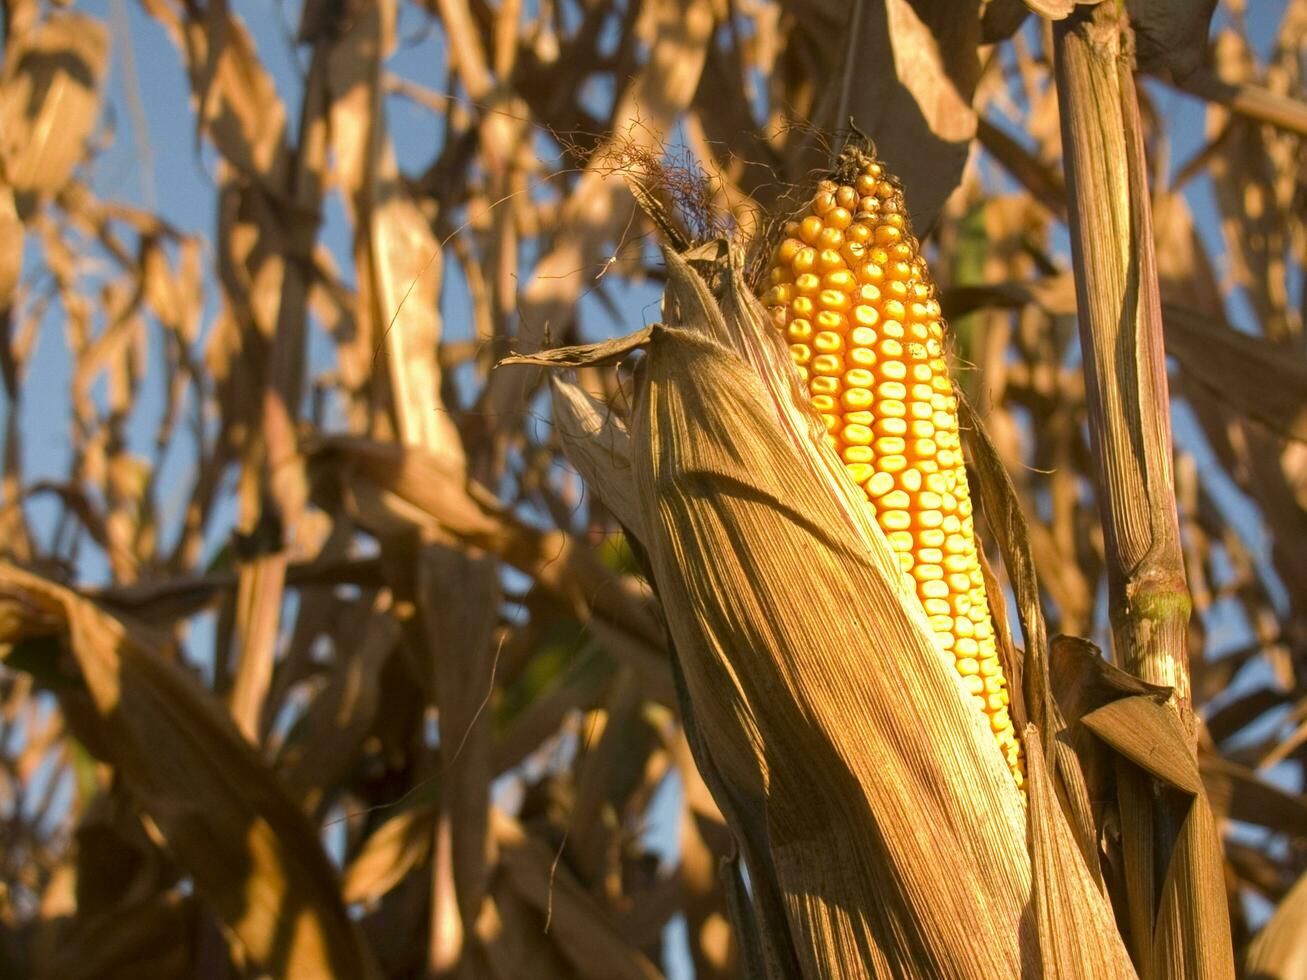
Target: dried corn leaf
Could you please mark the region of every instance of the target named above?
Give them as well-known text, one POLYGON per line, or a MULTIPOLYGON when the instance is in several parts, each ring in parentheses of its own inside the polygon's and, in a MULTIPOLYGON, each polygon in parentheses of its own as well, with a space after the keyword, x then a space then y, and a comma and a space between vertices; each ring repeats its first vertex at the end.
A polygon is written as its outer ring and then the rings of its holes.
POLYGON ((109 40, 105 26, 98 20, 78 14, 55 14, 31 31, 8 38, 0 84, 0 184, 8 184, 17 192, 53 193, 62 187, 86 152, 85 142, 98 116, 101 86, 108 62, 109 40))
POLYGON ((385 821, 370 834, 345 871, 341 896, 347 904, 373 902, 394 888, 409 872, 429 858, 436 815, 435 806, 422 806, 404 812, 385 821))
POLYGON ((1112 910, 1098 883, 1097 867, 1090 871, 1067 826, 1044 759, 1040 737, 1034 726, 1027 726, 1024 737, 1027 753, 1031 815, 1031 844, 1033 875, 1033 903, 1038 931, 1042 966, 1040 976, 1047 978, 1111 977, 1132 978, 1137 975, 1117 929, 1112 910), (1082 930, 1067 930, 1063 924, 1072 919, 1086 923, 1082 930))
POLYGON ((917 0, 862 1, 851 5, 842 73, 833 78, 833 91, 826 110, 831 128, 843 128, 850 120, 873 139, 878 154, 890 171, 902 177, 913 226, 923 234, 930 231, 944 202, 958 184, 976 128, 976 116, 970 105, 979 73, 980 16, 978 4, 959 8, 917 0))
POLYGON ((1135 859, 1130 870, 1140 883, 1150 878, 1157 894, 1148 962, 1158 977, 1234 977, 1229 918, 1225 895, 1223 863, 1215 823, 1195 761, 1178 718, 1167 705, 1148 695, 1133 695, 1112 702, 1082 717, 1084 725, 1139 769, 1184 795, 1181 802, 1171 807, 1169 797, 1158 797, 1145 787, 1132 791, 1133 782, 1122 785, 1123 831, 1129 861, 1132 841, 1142 855, 1154 853, 1155 842, 1145 823, 1135 833, 1129 813, 1146 799, 1153 800, 1150 819, 1164 826, 1176 825, 1175 838, 1161 883, 1153 877, 1152 861, 1135 859))
POLYGON ((497 809, 492 809, 490 825, 501 855, 502 869, 522 898, 548 916, 550 935, 555 938, 559 952, 570 961, 576 976, 582 980, 661 980, 662 975, 643 954, 623 941, 598 905, 565 868, 559 865, 550 849, 528 835, 520 825, 497 809))
POLYGON ((373 964, 340 899, 337 877, 306 818, 239 734, 219 704, 199 690, 193 679, 153 650, 159 639, 144 627, 116 619, 67 589, 0 563, 0 638, 9 648, 31 638, 65 636, 90 697, 90 705, 69 715, 80 721, 82 738, 114 765, 194 883, 239 938, 252 960, 274 974, 372 976, 373 964))
POLYGON ((1235 411, 1255 419, 1275 432, 1286 437, 1307 442, 1307 357, 1287 346, 1258 336, 1240 332, 1193 311, 1169 303, 1165 308, 1165 323, 1168 352, 1179 360, 1185 378, 1199 385, 1215 400, 1235 411))
POLYGON ((1276 833, 1298 836, 1307 835, 1307 797, 1299 793, 1292 793, 1261 778, 1253 770, 1211 753, 1203 753, 1198 760, 1204 785, 1214 811, 1219 817, 1264 827, 1276 833))
POLYGON ((1307 929, 1302 928, 1307 919, 1307 873, 1304 873, 1285 898, 1281 901, 1274 914, 1251 943, 1244 964, 1244 975, 1250 980, 1286 980, 1307 975, 1307 929))
POLYGON ((573 461, 586 482, 637 541, 643 541, 647 534, 635 494, 629 432, 624 421, 609 408, 573 381, 555 375, 550 378, 554 422, 568 458, 573 461))

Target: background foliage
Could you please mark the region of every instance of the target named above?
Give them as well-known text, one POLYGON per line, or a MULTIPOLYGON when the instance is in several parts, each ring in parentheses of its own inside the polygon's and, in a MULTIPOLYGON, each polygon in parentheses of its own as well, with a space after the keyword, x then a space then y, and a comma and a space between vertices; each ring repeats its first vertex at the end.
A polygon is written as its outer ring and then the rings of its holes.
MULTIPOLYGON (((1022 497, 1051 630, 1106 639, 1103 543, 1093 499, 1047 22, 1004 0, 956 14, 920 0, 862 4, 852 25, 837 0, 308 1, 274 8, 174 0, 103 6, 6 0, 0 94, 0 375, 4 379, 0 592, 0 965, 15 976, 339 976, 725 977, 739 974, 716 866, 730 842, 679 729, 662 625, 614 520, 565 465, 533 368, 490 369, 508 351, 599 339, 654 319, 663 263, 622 172, 662 163, 658 190, 701 226, 749 236, 826 157, 831 133, 852 115, 903 178, 919 231, 930 231, 959 373, 1022 497), (147 120, 133 50, 147 30, 166 34, 189 111, 147 120), (199 234, 168 219, 170 170, 151 171, 158 134, 193 158, 210 221, 199 234), (124 158, 143 192, 124 192, 124 158)), ((1307 456, 1305 2, 1252 5, 1221 2, 1211 27, 1144 17, 1139 50, 1175 420, 1176 478, 1188 578, 1195 603, 1190 650, 1206 787, 1222 824, 1236 949, 1244 948, 1306 868, 1307 456)), ((619 414, 626 409, 620 376, 587 368, 580 378, 619 414)))

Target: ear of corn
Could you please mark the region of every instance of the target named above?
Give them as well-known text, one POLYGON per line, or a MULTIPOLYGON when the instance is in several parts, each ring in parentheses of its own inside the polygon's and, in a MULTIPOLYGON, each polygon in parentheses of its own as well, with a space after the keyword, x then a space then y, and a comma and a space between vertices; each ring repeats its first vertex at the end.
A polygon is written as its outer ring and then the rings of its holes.
POLYGON ((1009 693, 1000 662, 974 534, 972 509, 959 437, 957 405, 945 360, 943 322, 932 279, 909 227, 901 190, 873 157, 853 146, 842 155, 835 179, 823 181, 802 215, 786 225, 786 236, 773 253, 765 302, 775 327, 784 335, 814 407, 825 421, 827 436, 866 499, 928 615, 939 645, 951 655, 965 687, 987 719, 1018 785, 1024 784, 1024 757, 1009 714, 1009 693))

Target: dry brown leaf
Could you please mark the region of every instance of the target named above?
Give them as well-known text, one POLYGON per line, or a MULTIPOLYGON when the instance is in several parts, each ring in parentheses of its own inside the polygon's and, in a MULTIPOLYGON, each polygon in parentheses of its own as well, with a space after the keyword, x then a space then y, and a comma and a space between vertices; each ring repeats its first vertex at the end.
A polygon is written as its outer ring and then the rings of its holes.
POLYGON ((1139 769, 1184 795, 1174 807, 1144 787, 1123 779, 1120 771, 1123 834, 1130 877, 1138 884, 1150 883, 1153 889, 1131 898, 1136 913, 1140 905, 1152 911, 1151 893, 1157 895, 1145 968, 1167 977, 1233 978, 1234 968, 1219 838, 1209 803, 1181 725, 1170 707, 1147 695, 1133 695, 1111 702, 1081 718, 1086 726, 1139 769), (1136 827, 1132 819, 1143 821, 1146 817, 1162 826, 1177 826, 1163 881, 1157 881, 1153 872, 1154 833, 1144 822, 1136 827), (1132 860, 1131 845, 1139 846, 1139 855, 1132 860))
POLYGON ((0 185, 7 184, 19 193, 54 193, 62 187, 86 152, 85 142, 99 114, 100 88, 108 64, 109 34, 101 21, 79 14, 57 13, 26 33, 8 36, 0 88, 0 185))
POLYGON ((340 899, 338 878, 323 852, 313 828, 230 721, 218 703, 201 691, 192 678, 154 651, 158 639, 144 627, 115 619, 73 591, 0 563, 0 636, 10 645, 35 637, 65 637, 90 698, 86 708, 73 714, 90 727, 78 727, 90 746, 114 765, 181 865, 239 938, 253 960, 272 972, 293 975, 333 974, 372 977, 374 965, 340 899))
POLYGON ((548 917, 549 933, 554 939, 559 952, 571 963, 575 976, 584 980, 661 980, 662 974, 642 953, 622 941, 597 904, 565 867, 558 864, 547 846, 529 836, 518 823, 496 808, 491 810, 491 829, 501 854, 502 870, 522 898, 548 917))
POLYGON ((425 806, 408 810, 385 821, 371 833, 346 868, 342 888, 342 898, 348 904, 373 902, 392 889, 411 871, 429 858, 436 815, 435 807, 425 806))
POLYGON ((1307 442, 1307 358, 1298 351, 1265 338, 1240 332, 1209 317, 1169 303, 1164 310, 1168 351, 1178 359, 1186 379, 1200 385, 1213 399, 1235 411, 1255 419, 1273 431, 1286 437, 1307 442))
POLYGON ((1243 964, 1244 976, 1251 980, 1287 980, 1307 974, 1307 931, 1302 926, 1307 917, 1307 873, 1303 874, 1277 908, 1275 913, 1262 928, 1251 944, 1243 964))
POLYGON ((1202 779, 1214 811, 1221 819, 1229 819, 1264 827, 1274 832, 1302 837, 1307 833, 1307 796, 1290 792, 1259 777, 1255 771, 1211 753, 1202 753, 1199 760, 1202 779))
POLYGON ((851 20, 846 30, 844 62, 840 73, 833 76, 822 119, 832 129, 843 129, 851 121, 874 141, 877 154, 902 181, 914 228, 927 235, 945 201, 959 182, 976 126, 976 116, 970 105, 979 73, 980 18, 978 5, 959 7, 918 0, 889 0, 883 3, 862 0, 849 6, 851 20))
POLYGON ((554 422, 568 458, 574 462, 584 479, 618 520, 637 541, 643 541, 647 533, 635 494, 628 428, 624 421, 605 405, 574 382, 554 373, 550 378, 554 422))
POLYGON ((1025 728, 1031 821, 1031 845, 1033 876, 1032 900, 1038 930, 1042 969, 1038 975, 1049 978, 1112 977, 1133 978, 1137 975, 1121 939, 1111 908, 1097 881, 1097 867, 1091 872, 1067 826, 1044 757, 1038 731, 1032 725, 1025 728), (1085 923, 1079 930, 1066 929, 1068 920, 1085 923))

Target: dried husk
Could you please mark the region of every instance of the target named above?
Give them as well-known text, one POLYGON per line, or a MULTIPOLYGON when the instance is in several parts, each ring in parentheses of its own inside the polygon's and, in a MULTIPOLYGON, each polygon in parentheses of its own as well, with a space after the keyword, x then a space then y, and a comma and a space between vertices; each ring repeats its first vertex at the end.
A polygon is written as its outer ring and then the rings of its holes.
POLYGON ((637 488, 650 525, 649 557, 698 722, 722 778, 764 804, 769 847, 804 976, 992 976, 1019 973, 1024 955, 1018 935, 1029 884, 1020 806, 989 734, 959 696, 958 683, 920 622, 905 612, 899 589, 847 530, 828 492, 799 463, 772 420, 772 412, 749 369, 721 348, 691 333, 656 328, 642 369, 633 422, 637 488))

